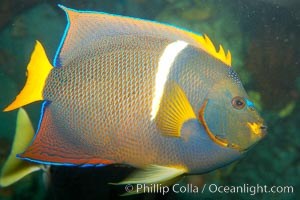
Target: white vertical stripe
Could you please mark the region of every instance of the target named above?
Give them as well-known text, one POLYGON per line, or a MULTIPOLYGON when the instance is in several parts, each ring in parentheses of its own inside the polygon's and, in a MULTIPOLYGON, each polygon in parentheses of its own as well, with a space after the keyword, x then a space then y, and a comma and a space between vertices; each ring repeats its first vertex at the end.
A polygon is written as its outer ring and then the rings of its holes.
POLYGON ((160 103, 167 78, 174 61, 180 52, 188 45, 186 42, 179 40, 169 44, 165 49, 159 60, 158 66, 158 70, 156 76, 154 97, 152 103, 151 120, 155 119, 157 113, 159 109, 160 103))

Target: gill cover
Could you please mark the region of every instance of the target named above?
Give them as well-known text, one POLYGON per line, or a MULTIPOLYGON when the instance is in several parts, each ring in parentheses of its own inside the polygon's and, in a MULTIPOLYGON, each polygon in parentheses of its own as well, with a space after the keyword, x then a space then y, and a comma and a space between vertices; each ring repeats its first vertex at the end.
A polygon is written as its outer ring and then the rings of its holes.
POLYGON ((199 112, 199 119, 204 126, 208 134, 213 141, 222 146, 236 149, 240 151, 244 151, 260 140, 265 134, 266 127, 264 124, 263 120, 258 113, 253 103, 249 99, 244 89, 241 84, 234 82, 230 79, 226 79, 215 84, 208 95, 206 100, 199 112))

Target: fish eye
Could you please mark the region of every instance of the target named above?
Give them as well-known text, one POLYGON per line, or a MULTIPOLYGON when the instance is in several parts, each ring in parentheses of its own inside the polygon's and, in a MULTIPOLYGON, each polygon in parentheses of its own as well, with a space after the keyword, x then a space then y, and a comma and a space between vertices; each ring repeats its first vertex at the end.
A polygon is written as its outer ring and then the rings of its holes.
POLYGON ((246 104, 245 100, 241 97, 239 96, 237 96, 233 98, 231 102, 232 106, 236 109, 240 110, 244 108, 246 104))

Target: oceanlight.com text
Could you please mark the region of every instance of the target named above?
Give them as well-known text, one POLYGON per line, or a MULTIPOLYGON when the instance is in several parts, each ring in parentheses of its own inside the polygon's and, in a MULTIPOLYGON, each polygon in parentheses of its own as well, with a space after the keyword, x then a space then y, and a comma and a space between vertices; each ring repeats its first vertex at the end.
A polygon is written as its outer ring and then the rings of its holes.
POLYGON ((258 193, 273 193, 271 194, 280 193, 292 193, 295 191, 294 190, 293 186, 270 186, 257 184, 255 185, 244 184, 239 186, 222 186, 214 184, 210 184, 208 187, 208 191, 211 193, 236 193, 244 193, 252 195, 254 195, 258 193))
POLYGON ((262 185, 258 184, 254 185, 245 184, 237 186, 229 186, 213 184, 205 184, 201 187, 196 185, 190 184, 183 185, 179 184, 176 184, 172 186, 167 186, 160 184, 139 184, 133 185, 129 184, 125 186, 125 192, 131 192, 139 194, 140 193, 159 193, 163 195, 171 192, 176 193, 196 193, 194 194, 201 193, 208 193, 215 194, 213 193, 226 194, 242 193, 244 194, 255 195, 259 193, 268 193, 272 194, 281 193, 291 194, 295 191, 293 186, 272 186, 262 185))

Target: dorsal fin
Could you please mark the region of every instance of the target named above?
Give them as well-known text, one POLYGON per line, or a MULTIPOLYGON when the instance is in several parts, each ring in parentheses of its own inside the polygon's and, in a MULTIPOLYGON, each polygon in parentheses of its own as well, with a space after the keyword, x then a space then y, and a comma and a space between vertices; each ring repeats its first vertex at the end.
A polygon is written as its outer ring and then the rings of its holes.
POLYGON ((223 45, 219 45, 219 51, 217 51, 214 45, 210 39, 206 34, 202 35, 198 35, 192 32, 188 32, 188 35, 189 33, 191 37, 195 38, 202 48, 204 50, 211 55, 224 63, 228 66, 230 67, 231 65, 231 54, 229 50, 228 49, 227 54, 225 54, 224 50, 222 46, 223 45))
POLYGON ((149 20, 110 14, 102 12, 88 11, 80 11, 72 9, 59 5, 65 12, 67 17, 68 23, 53 62, 55 67, 59 67, 67 65, 73 58, 85 55, 86 51, 91 49, 92 45, 100 45, 99 41, 101 40, 101 44, 108 44, 110 40, 115 39, 116 36, 130 36, 134 35, 145 36, 154 36, 158 38, 170 40, 171 42, 180 40, 186 42, 190 45, 200 48, 217 59, 229 66, 231 65, 231 56, 229 50, 226 55, 221 45, 218 53, 210 39, 205 35, 200 35, 182 28, 149 20))

